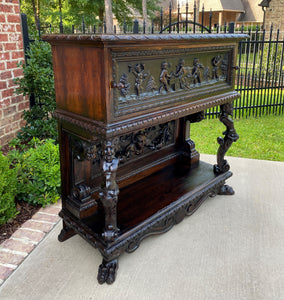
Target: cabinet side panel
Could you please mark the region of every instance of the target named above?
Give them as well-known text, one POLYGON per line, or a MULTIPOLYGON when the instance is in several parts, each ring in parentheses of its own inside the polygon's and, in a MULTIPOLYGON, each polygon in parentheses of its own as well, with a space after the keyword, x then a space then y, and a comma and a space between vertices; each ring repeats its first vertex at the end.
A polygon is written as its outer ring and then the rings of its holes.
POLYGON ((55 84, 57 108, 67 111, 99 121, 106 121, 105 89, 104 82, 105 82, 104 55, 103 49, 94 47, 85 47, 78 45, 71 45, 59 46, 53 45, 53 59, 55 78, 55 84))

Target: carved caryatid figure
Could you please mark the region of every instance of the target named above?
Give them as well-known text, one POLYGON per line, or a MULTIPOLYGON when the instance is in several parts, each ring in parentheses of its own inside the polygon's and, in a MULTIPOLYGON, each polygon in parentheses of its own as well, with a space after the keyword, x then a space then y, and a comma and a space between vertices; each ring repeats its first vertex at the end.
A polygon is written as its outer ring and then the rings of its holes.
POLYGON ((161 71, 159 79, 160 81, 159 93, 161 93, 162 89, 164 89, 167 93, 169 90, 169 88, 171 76, 168 71, 168 66, 170 65, 166 62, 163 62, 161 65, 161 71))
POLYGON ((148 76, 148 73, 144 73, 145 71, 145 65, 140 63, 138 65, 137 63, 134 67, 130 65, 128 66, 129 70, 129 72, 131 72, 134 74, 135 78, 135 82, 134 86, 135 90, 137 96, 140 96, 143 90, 142 84, 147 76, 148 76))
POLYGON ((205 67, 200 63, 198 58, 194 58, 193 63, 193 67, 192 72, 193 82, 194 84, 198 83, 201 84, 201 71, 199 71, 205 67))
MULTIPOLYGON (((233 107, 232 103, 227 103, 225 104, 220 106, 221 112, 219 119, 226 127, 226 131, 222 132, 225 136, 224 138, 220 137, 218 137, 217 141, 220 145, 217 153, 217 163, 214 167, 214 173, 218 175, 219 174, 229 171, 230 167, 228 163, 224 158, 225 155, 228 150, 232 144, 234 142, 238 140, 239 136, 236 132, 233 121, 229 116, 233 114, 233 107)), ((233 194, 233 190, 229 187, 225 185, 220 193, 225 194, 233 194)))
POLYGON ((118 186, 116 182, 116 173, 118 166, 119 160, 115 156, 115 142, 107 141, 104 146, 104 156, 102 160, 102 169, 104 177, 104 185, 100 194, 100 198, 104 208, 105 212, 105 229, 103 235, 104 239, 108 242, 114 240, 117 235, 118 230, 116 220, 116 212, 119 190, 118 186))

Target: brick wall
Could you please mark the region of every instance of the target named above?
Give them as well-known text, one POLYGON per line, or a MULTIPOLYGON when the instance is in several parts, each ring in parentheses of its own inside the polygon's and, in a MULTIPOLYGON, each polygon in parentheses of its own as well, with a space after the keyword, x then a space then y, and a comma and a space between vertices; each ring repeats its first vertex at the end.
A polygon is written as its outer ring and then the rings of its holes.
POLYGON ((17 63, 24 60, 23 42, 21 30, 19 0, 0 0, 0 147, 8 143, 16 134, 23 125, 23 121, 21 117, 23 110, 29 108, 29 103, 28 98, 23 96, 14 94, 14 91, 16 87, 13 82, 13 78, 23 75, 21 69, 17 67, 17 63))
POLYGON ((265 28, 268 32, 270 29, 271 24, 273 24, 273 27, 275 30, 280 29, 281 33, 282 32, 284 31, 284 21, 283 17, 284 13, 284 1, 276 0, 271 0, 269 4, 269 6, 266 10, 265 17, 265 28))

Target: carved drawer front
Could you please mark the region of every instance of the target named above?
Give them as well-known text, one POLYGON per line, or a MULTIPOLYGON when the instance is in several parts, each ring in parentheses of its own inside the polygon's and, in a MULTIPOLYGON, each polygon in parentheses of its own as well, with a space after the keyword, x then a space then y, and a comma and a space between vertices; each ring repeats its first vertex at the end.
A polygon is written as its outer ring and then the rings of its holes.
POLYGON ((170 107, 182 103, 192 102, 213 94, 219 94, 232 89, 232 62, 234 55, 234 48, 231 46, 218 46, 218 47, 186 49, 170 49, 147 51, 119 52, 112 52, 113 80, 112 84, 113 90, 113 108, 115 117, 119 117, 130 114, 170 107))

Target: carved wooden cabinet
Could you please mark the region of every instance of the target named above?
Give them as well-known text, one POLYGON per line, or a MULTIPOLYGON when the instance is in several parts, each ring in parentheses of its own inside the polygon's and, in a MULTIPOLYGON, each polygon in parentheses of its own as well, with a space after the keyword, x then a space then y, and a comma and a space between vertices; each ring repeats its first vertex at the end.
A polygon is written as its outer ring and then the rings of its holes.
POLYGON ((115 279, 118 258, 123 251, 132 252, 138 247, 142 239, 150 235, 164 232, 194 212, 207 197, 219 194, 232 194, 233 190, 224 183, 232 175, 224 156, 231 144, 238 139, 233 123, 229 116, 232 110, 231 102, 240 95, 234 91, 234 73, 238 42, 244 36, 231 34, 203 35, 49 35, 43 38, 52 44, 57 108, 54 116, 58 119, 62 182, 62 210, 60 214, 63 220, 63 228, 58 240, 63 241, 77 233, 102 252, 103 262, 99 267, 98 278, 99 283, 112 283, 115 279), (221 109, 220 119, 226 127, 223 138, 218 138, 219 147, 216 166, 199 161, 199 154, 196 150, 194 142, 190 138, 190 123, 201 121, 204 117, 204 110, 220 105, 221 109))

